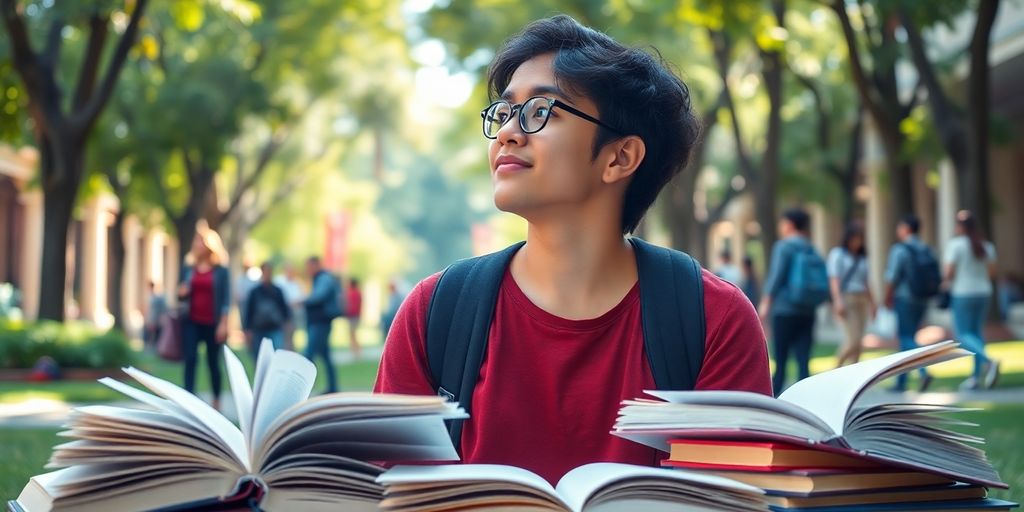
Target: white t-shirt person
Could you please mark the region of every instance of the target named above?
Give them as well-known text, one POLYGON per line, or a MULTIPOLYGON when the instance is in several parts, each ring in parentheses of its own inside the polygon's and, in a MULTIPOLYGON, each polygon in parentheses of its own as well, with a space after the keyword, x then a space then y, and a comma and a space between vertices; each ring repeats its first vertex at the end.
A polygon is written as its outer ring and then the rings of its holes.
POLYGON ((996 262, 996 253, 993 244, 987 241, 983 243, 986 253, 984 258, 977 258, 972 250, 970 240, 967 236, 957 236, 948 243, 945 249, 943 260, 945 264, 954 266, 954 275, 951 285, 950 292, 951 296, 966 297, 989 296, 993 290, 988 270, 988 265, 996 262))

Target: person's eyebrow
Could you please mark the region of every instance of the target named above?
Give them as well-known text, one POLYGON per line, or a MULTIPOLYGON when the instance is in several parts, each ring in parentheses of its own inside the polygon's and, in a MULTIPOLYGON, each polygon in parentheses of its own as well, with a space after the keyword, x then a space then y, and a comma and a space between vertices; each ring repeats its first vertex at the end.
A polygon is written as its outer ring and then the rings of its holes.
MULTIPOLYGON (((570 96, 556 85, 538 85, 528 90, 528 97, 540 96, 550 94, 569 100, 570 96)), ((501 100, 510 101, 514 94, 511 90, 507 89, 501 94, 501 100)))

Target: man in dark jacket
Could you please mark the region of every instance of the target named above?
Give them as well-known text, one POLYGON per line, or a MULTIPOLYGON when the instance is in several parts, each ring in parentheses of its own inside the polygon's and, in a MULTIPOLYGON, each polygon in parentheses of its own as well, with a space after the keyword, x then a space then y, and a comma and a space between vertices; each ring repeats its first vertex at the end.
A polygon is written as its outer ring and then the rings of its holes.
POLYGON ((317 355, 323 359, 327 376, 327 392, 334 392, 338 390, 334 368, 330 352, 330 336, 333 319, 342 315, 340 300, 341 291, 338 279, 322 268, 319 257, 313 256, 307 260, 306 268, 311 280, 311 292, 303 303, 306 309, 307 327, 307 342, 305 354, 312 362, 317 355))
POLYGON ((282 290, 272 281, 273 275, 273 266, 269 261, 260 266, 262 274, 258 285, 250 291, 246 301, 246 310, 243 315, 243 322, 249 348, 255 361, 258 354, 259 348, 264 338, 270 339, 275 349, 282 349, 284 337, 284 328, 291 318, 291 311, 286 302, 282 290))

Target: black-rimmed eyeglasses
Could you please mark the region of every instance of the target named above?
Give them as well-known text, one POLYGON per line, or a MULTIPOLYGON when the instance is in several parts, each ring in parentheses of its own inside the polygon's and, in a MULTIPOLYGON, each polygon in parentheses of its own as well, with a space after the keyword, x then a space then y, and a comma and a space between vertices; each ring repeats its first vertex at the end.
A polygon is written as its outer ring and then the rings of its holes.
POLYGON ((537 133, 546 126, 552 109, 557 107, 586 120, 608 129, 616 133, 622 132, 610 126, 600 120, 556 99, 539 96, 528 98, 523 104, 512 104, 504 100, 496 101, 480 112, 483 120, 483 132, 485 137, 489 139, 496 139, 498 132, 502 126, 518 112, 520 127, 524 133, 529 134, 537 133))

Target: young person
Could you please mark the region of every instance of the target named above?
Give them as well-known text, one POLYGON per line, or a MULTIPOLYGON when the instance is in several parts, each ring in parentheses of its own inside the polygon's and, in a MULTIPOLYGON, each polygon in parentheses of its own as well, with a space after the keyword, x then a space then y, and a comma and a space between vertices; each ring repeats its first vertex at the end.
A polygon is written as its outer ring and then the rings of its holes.
POLYGON ((844 340, 837 353, 837 368, 849 363, 858 363, 862 352, 862 341, 868 323, 874 314, 875 306, 869 283, 870 274, 863 226, 860 222, 854 221, 847 226, 841 244, 830 251, 828 258, 828 271, 833 314, 837 322, 841 323, 844 329, 844 340))
MULTIPOLYGON (((885 305, 894 311, 897 319, 897 336, 900 350, 908 350, 918 347, 915 337, 922 321, 927 307, 927 298, 915 292, 911 284, 912 276, 921 272, 917 267, 922 255, 930 252, 929 248, 918 236, 920 221, 916 215, 906 214, 898 223, 896 227, 897 242, 892 245, 888 257, 885 275, 885 305)), ((924 392, 930 385, 933 377, 923 368, 919 368, 920 379, 919 391, 924 392)), ((908 375, 904 373, 898 376, 893 391, 902 392, 906 390, 908 375)))
POLYGON ((284 347, 285 328, 291 320, 291 310, 286 301, 284 293, 280 287, 274 283, 273 264, 269 261, 263 263, 260 268, 261 274, 259 283, 250 292, 246 300, 247 310, 241 317, 247 320, 243 325, 254 364, 258 360, 259 348, 264 338, 270 339, 273 347, 278 350, 284 347))
POLYGON ((311 291, 303 302, 305 310, 307 333, 307 342, 304 355, 312 362, 317 357, 323 359, 327 378, 326 393, 332 393, 338 391, 336 374, 331 353, 330 340, 333 320, 343 314, 340 303, 341 291, 339 281, 324 268, 319 257, 313 255, 307 259, 306 270, 311 283, 311 291))
POLYGON ((945 287, 950 292, 950 305, 953 315, 954 331, 958 340, 964 347, 975 354, 975 364, 973 374, 959 387, 964 390, 985 389, 995 386, 999 372, 999 363, 990 359, 986 354, 983 328, 993 289, 992 280, 996 274, 996 253, 994 245, 983 237, 972 214, 965 209, 956 214, 956 235, 947 245, 943 258, 945 287))
POLYGON ((796 277, 793 271, 793 263, 798 253, 813 249, 808 237, 810 222, 810 215, 802 208, 791 208, 783 213, 777 225, 777 231, 780 239, 773 246, 768 274, 765 280, 764 293, 758 310, 763 321, 770 321, 776 367, 772 379, 774 394, 780 394, 785 386, 789 356, 791 352, 797 364, 798 380, 809 377, 809 362, 812 349, 815 318, 815 307, 799 303, 793 299, 793 290, 796 286, 796 277))
MULTIPOLYGON (((489 68, 489 87, 498 99, 482 112, 496 207, 528 220, 527 241, 512 257, 500 283, 483 359, 473 391, 471 417, 463 425, 458 447, 464 462, 509 464, 531 469, 552 482, 574 467, 590 462, 611 461, 653 465, 660 459, 658 451, 609 435, 621 400, 635 398, 656 385, 644 346, 636 249, 628 238, 663 186, 684 166, 699 131, 685 84, 648 53, 628 48, 564 15, 532 23, 505 44, 489 68)), ((739 389, 767 394, 771 393, 764 335, 753 307, 738 288, 702 269, 705 339, 696 389, 739 389)), ((426 348, 428 310, 440 273, 419 282, 400 308, 385 345, 375 389, 380 392, 435 394, 439 390, 432 380, 426 348)), ((689 361, 673 360, 665 364, 686 365, 689 361)))
POLYGON ((228 315, 230 307, 230 274, 226 267, 227 255, 220 238, 216 232, 200 223, 192 242, 191 249, 180 277, 178 292, 179 301, 185 304, 185 313, 182 325, 184 384, 186 390, 194 393, 199 341, 206 344, 206 358, 210 376, 213 407, 219 410, 222 385, 221 368, 221 345, 226 342, 228 335, 228 315))

